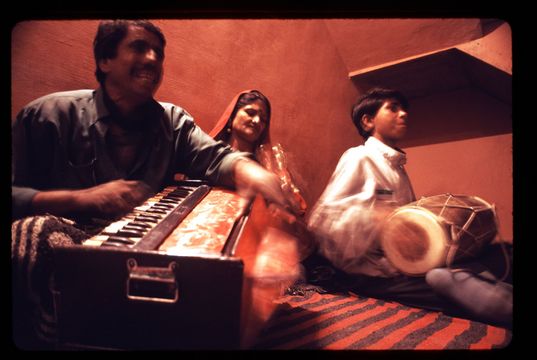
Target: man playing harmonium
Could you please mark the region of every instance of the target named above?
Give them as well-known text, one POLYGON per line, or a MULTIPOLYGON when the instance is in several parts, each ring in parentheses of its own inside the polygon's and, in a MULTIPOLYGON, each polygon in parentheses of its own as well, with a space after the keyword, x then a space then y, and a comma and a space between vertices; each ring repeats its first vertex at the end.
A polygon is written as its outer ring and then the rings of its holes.
MULTIPOLYGON (((153 97, 161 82, 166 40, 160 29, 149 21, 101 21, 94 41, 95 73, 101 87, 95 90, 82 90, 54 93, 35 100, 22 109, 12 127, 13 152, 12 163, 12 250, 13 281, 15 316, 23 314, 32 318, 30 326, 36 334, 40 348, 56 336, 54 311, 49 286, 52 270, 51 252, 54 247, 80 243, 98 230, 93 220, 118 218, 161 189, 172 180, 175 173, 183 173, 194 179, 203 179, 212 184, 229 188, 246 189, 252 194, 261 194, 265 199, 287 207, 278 178, 247 157, 245 153, 235 152, 223 143, 215 141, 195 124, 192 117, 182 108, 173 104, 158 102, 153 97)), ((17 345, 32 348, 22 338, 17 345)))

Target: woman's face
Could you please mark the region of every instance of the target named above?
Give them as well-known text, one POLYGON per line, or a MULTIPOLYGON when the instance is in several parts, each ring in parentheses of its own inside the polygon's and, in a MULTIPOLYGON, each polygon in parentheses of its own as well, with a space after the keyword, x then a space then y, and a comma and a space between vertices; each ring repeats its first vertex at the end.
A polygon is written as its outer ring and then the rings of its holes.
POLYGON ((263 102, 259 100, 253 102, 244 106, 238 110, 232 122, 232 135, 250 143, 256 142, 267 126, 268 120, 267 108, 263 102))

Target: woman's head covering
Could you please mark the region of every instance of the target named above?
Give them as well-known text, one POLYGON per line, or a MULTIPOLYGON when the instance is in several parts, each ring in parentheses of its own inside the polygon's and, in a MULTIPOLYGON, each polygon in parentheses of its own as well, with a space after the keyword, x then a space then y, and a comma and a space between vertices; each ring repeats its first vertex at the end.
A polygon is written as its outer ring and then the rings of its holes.
POLYGON ((272 145, 270 138, 270 102, 259 90, 243 90, 234 97, 209 134, 212 137, 216 140, 220 140, 229 144, 229 140, 231 135, 231 125, 238 109, 237 107, 242 95, 254 92, 256 92, 262 95, 257 98, 265 103, 268 111, 267 118, 267 123, 265 128, 254 147, 255 151, 254 157, 263 167, 277 175, 280 179, 283 191, 289 193, 292 200, 293 198, 293 207, 296 213, 304 215, 308 206, 295 185, 287 168, 288 164, 282 148, 280 144, 272 145))
POLYGON ((267 121, 265 128, 261 134, 254 148, 257 148, 261 145, 270 145, 270 103, 259 90, 250 89, 239 92, 231 101, 213 128, 209 133, 210 136, 217 140, 221 140, 228 143, 231 133, 228 129, 231 129, 232 122, 238 109, 237 106, 242 95, 250 93, 254 91, 262 95, 264 97, 258 99, 263 101, 268 108, 267 121))

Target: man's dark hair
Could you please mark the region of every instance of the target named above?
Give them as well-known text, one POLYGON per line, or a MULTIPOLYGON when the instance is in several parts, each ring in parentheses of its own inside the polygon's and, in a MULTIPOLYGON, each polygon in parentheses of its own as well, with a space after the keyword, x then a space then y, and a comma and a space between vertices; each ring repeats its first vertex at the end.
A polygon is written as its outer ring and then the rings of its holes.
POLYGON ((103 59, 114 59, 117 55, 117 49, 120 42, 124 39, 127 34, 129 26, 141 27, 154 34, 158 37, 162 44, 163 49, 167 43, 161 29, 149 21, 145 20, 106 20, 100 22, 97 33, 93 42, 94 56, 96 63, 95 75, 100 84, 104 84, 106 75, 99 68, 99 61, 103 59))
POLYGON ((353 122, 361 136, 366 140, 371 134, 362 127, 361 120, 364 114, 374 117, 385 101, 392 99, 397 100, 405 110, 408 109, 408 99, 399 91, 394 89, 377 87, 371 89, 358 99, 358 101, 352 106, 351 113, 351 117, 353 122))

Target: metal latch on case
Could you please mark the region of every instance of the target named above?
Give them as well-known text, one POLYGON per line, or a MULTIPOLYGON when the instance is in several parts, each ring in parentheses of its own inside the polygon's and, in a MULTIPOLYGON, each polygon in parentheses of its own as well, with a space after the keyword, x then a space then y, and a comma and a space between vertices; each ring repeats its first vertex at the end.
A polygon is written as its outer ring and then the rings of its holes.
POLYGON ((131 258, 127 260, 127 267, 129 272, 126 286, 127 298, 132 300, 153 302, 176 303, 179 297, 177 281, 175 275, 175 271, 178 265, 174 262, 170 262, 167 268, 159 267, 143 267, 138 265, 135 259, 131 258))

